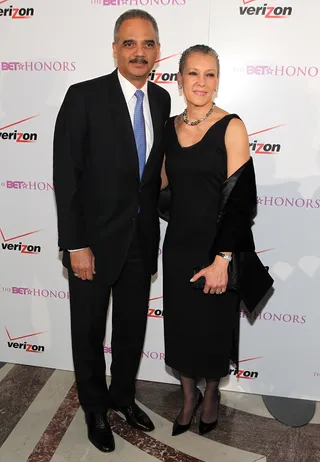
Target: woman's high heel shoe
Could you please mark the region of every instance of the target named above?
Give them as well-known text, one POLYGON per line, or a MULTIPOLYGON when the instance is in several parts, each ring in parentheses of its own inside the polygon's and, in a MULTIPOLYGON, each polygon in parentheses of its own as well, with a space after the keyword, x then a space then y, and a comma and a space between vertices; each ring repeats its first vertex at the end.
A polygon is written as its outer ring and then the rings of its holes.
POLYGON ((215 421, 208 423, 203 422, 201 418, 200 417, 199 428, 199 434, 202 435, 209 433, 209 432, 214 430, 217 426, 218 422, 218 416, 220 405, 221 395, 219 390, 218 392, 218 400, 217 417, 215 421))
POLYGON ((200 390, 199 391, 199 396, 195 407, 191 418, 189 423, 184 425, 180 424, 178 421, 179 415, 175 420, 173 426, 172 432, 172 436, 176 436, 184 433, 189 430, 193 419, 194 418, 199 407, 203 400, 203 396, 200 390))

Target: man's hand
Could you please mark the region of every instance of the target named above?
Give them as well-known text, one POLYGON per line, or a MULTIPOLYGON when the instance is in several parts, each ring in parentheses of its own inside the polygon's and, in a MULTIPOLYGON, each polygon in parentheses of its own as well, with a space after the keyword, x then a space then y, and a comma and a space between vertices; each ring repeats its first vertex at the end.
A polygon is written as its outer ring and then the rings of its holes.
POLYGON ((80 278, 83 280, 92 280, 95 273, 95 259, 93 254, 90 248, 86 248, 72 253, 70 253, 70 260, 72 269, 76 277, 80 278))

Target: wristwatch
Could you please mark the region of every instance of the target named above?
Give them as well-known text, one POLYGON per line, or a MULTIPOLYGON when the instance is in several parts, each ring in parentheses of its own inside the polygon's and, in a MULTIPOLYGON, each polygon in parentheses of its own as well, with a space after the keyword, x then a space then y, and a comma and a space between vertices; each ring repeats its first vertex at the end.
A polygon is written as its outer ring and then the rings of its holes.
POLYGON ((221 252, 218 252, 217 255, 225 259, 226 261, 231 262, 232 258, 232 256, 221 252))

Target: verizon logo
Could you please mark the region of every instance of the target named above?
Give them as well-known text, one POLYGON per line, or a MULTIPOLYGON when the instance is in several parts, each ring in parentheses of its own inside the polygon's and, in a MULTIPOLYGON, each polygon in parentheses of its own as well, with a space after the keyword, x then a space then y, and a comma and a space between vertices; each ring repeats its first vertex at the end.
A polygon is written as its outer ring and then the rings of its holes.
MULTIPOLYGON (((259 140, 258 139, 254 139, 254 141, 249 144, 251 152, 255 154, 272 155, 277 154, 281 151, 282 145, 279 143, 269 142, 267 143, 263 142, 259 142, 259 140)), ((284 124, 283 124, 271 127, 249 134, 249 137, 253 137, 257 138, 256 135, 260 135, 261 134, 278 128, 284 126, 284 124)))
POLYGON ((35 118, 39 115, 35 115, 15 122, 0 128, 0 139, 7 141, 12 141, 18 143, 31 143, 37 141, 38 137, 37 133, 25 132, 16 130, 16 129, 12 131, 3 131, 11 127, 18 125, 35 118))
POLYGON ((24 244, 21 241, 17 243, 12 243, 10 242, 30 235, 40 232, 39 231, 41 230, 38 230, 11 237, 6 238, 1 228, 0 230, 0 235, 3 241, 1 245, 2 250, 7 251, 16 251, 22 254, 39 254, 41 251, 41 246, 37 245, 24 244))
POLYGON ((287 18, 292 15, 293 10, 291 6, 270 6, 266 3, 263 4, 263 6, 259 6, 251 5, 255 0, 243 0, 243 4, 246 5, 251 4, 249 6, 240 6, 239 8, 241 16, 261 16, 267 19, 283 19, 287 18))
POLYGON ((31 343, 29 343, 26 341, 21 342, 16 340, 21 340, 27 338, 37 336, 46 332, 39 332, 31 334, 24 335, 16 337, 12 337, 7 328, 5 328, 9 340, 7 343, 8 348, 12 348, 16 349, 23 350, 29 353, 41 353, 45 351, 45 347, 43 345, 39 345, 31 343))
POLYGON ((256 357, 254 358, 250 358, 239 361, 239 369, 235 369, 231 368, 229 371, 229 376, 234 376, 238 379, 245 379, 250 380, 258 378, 259 374, 258 372, 250 369, 240 368, 240 362, 242 366, 243 362, 244 363, 262 358, 263 357, 256 357))

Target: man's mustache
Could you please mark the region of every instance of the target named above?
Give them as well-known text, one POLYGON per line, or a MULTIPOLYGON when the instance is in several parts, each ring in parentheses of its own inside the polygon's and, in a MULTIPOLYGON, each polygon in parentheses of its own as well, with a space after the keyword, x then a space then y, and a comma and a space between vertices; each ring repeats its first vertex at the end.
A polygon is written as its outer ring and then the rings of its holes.
POLYGON ((148 64, 148 62, 145 58, 141 57, 137 57, 135 58, 131 60, 130 59, 130 63, 143 64, 148 64))

